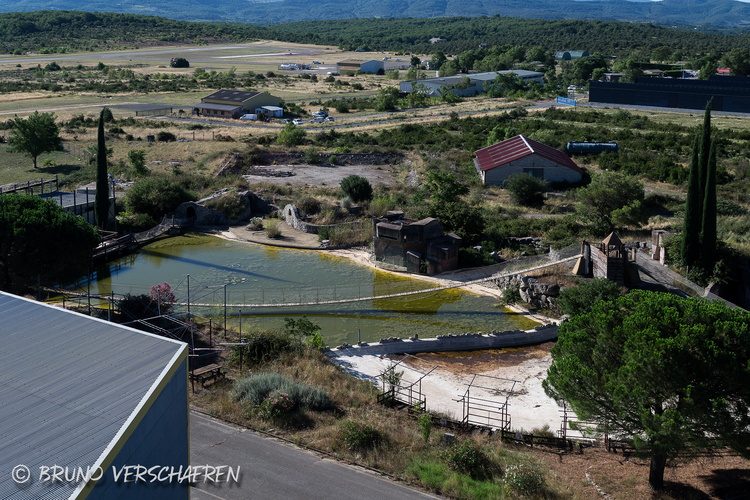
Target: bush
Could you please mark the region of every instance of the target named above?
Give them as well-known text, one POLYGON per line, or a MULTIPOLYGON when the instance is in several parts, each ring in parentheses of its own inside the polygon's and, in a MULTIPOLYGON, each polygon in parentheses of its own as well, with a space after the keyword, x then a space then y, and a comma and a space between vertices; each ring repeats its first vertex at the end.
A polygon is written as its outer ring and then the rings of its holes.
POLYGON ((429 441, 433 424, 431 413, 424 412, 419 415, 418 420, 420 431, 425 443, 429 441))
POLYGON ((322 335, 319 331, 315 331, 309 338, 308 340, 310 347, 316 350, 324 350, 326 347, 325 341, 322 335))
POLYGON ((172 58, 170 62, 170 66, 176 68, 189 68, 190 66, 188 61, 184 58, 172 58))
POLYGON ((460 473, 466 474, 475 479, 483 479, 492 477, 493 465, 489 458, 481 449, 477 443, 468 438, 451 446, 442 452, 440 456, 450 469, 460 473))
POLYGON ((261 217, 255 217, 251 218, 246 229, 252 231, 259 230, 263 228, 263 221, 261 217))
POLYGON ((355 202, 368 201, 372 199, 373 191, 371 184, 367 179, 356 175, 351 175, 346 177, 340 182, 340 186, 343 192, 355 202))
POLYGON ((381 431, 371 424, 353 421, 346 421, 340 432, 340 438, 343 443, 344 447, 351 451, 365 451, 373 449, 383 441, 383 436, 381 431))
POLYGON ((503 290, 502 297, 502 303, 506 305, 511 305, 520 303, 522 300, 518 286, 509 286, 503 290))
POLYGON ((261 417, 267 419, 277 419, 291 412, 295 409, 295 405, 289 394, 279 391, 274 391, 268 395, 258 407, 261 417))
POLYGON ((230 397, 236 401, 245 402, 255 407, 260 407, 272 393, 279 392, 285 393, 295 406, 320 411, 332 409, 334 405, 323 388, 311 386, 297 382, 280 374, 271 372, 262 372, 236 381, 230 393, 230 397))
POLYGON ((229 361, 234 364, 239 364, 239 355, 242 355, 243 362, 250 364, 260 364, 277 359, 284 353, 289 352, 293 350, 291 339, 287 336, 277 332, 266 332, 268 333, 256 334, 250 338, 250 342, 241 346, 233 346, 229 361))
POLYGON ((205 203, 206 207, 220 212, 227 216, 228 219, 232 220, 236 220, 245 212, 246 206, 245 200, 239 195, 235 193, 228 193, 219 197, 211 199, 205 203))
POLYGON ((318 164, 323 163, 323 158, 315 149, 311 149, 306 151, 304 155, 305 161, 310 164, 318 164))
POLYGON ((317 199, 313 197, 305 197, 298 201, 297 206, 302 213, 307 216, 317 214, 320 210, 321 206, 321 202, 317 199))
POLYGON ((544 479, 541 473, 534 468, 528 465, 521 464, 508 466, 505 471, 504 482, 516 492, 531 497, 536 497, 543 493, 545 485, 544 479))
POLYGON ((292 146, 300 145, 305 143, 307 134, 305 130, 293 124, 290 123, 285 125, 283 129, 279 133, 277 137, 277 142, 283 145, 292 146))
POLYGON ((175 135, 173 133, 165 131, 159 131, 156 138, 158 142, 175 142, 177 139, 175 135))
POLYGON ((117 217, 119 230, 126 232, 142 232, 155 227, 157 224, 156 220, 150 215, 142 213, 121 212, 117 217))
POLYGON ((509 191, 514 202, 521 205, 535 207, 543 205, 544 193, 548 187, 547 182, 527 174, 520 173, 509 176, 505 183, 505 188, 509 191))
POLYGON ((338 163, 338 159, 336 155, 330 155, 328 159, 328 162, 333 165, 339 164, 338 163))
POLYGON ((264 229, 268 238, 275 239, 281 237, 281 230, 279 226, 280 222, 279 220, 267 220, 264 224, 264 229))
POLYGON ((611 301, 623 295, 624 291, 622 287, 616 283, 605 278, 597 278, 587 282, 581 283, 576 287, 563 289, 560 293, 558 300, 559 307, 562 313, 573 316, 589 313, 593 306, 599 302, 604 301, 611 301))
POLYGON ((179 204, 196 199, 195 195, 187 190, 181 185, 165 177, 157 176, 145 178, 137 182, 128 190, 124 201, 126 209, 131 213, 140 214, 147 214, 155 220, 159 220, 164 215, 176 209, 179 204))

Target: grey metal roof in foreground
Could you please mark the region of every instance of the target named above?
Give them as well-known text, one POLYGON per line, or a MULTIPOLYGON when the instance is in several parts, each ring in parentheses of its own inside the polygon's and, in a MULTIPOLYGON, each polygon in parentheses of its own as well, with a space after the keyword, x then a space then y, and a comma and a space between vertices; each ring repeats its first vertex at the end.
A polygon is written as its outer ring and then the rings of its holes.
POLYGON ((68 484, 43 484, 38 481, 40 466, 62 465, 70 468, 94 466, 119 439, 173 365, 185 355, 185 344, 12 295, 0 291, 0 499, 58 499, 70 496, 76 488, 68 484), (21 488, 11 478, 12 468, 21 464, 28 466, 33 477, 30 483, 21 488))

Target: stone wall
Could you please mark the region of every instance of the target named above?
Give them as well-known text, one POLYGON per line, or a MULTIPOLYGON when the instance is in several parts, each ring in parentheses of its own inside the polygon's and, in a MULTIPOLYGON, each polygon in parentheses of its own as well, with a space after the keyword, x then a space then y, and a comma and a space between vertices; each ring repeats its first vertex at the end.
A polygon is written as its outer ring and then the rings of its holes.
POLYGON ((551 324, 524 331, 519 330, 498 332, 492 332, 488 334, 474 333, 459 335, 442 335, 435 338, 428 338, 422 339, 415 337, 404 340, 397 338, 387 338, 375 343, 367 343, 363 342, 355 346, 344 344, 328 351, 330 356, 373 355, 404 353, 437 352, 470 350, 520 346, 537 344, 554 340, 557 336, 558 325, 551 324))
POLYGON ((289 204, 284 207, 282 214, 285 220, 288 225, 298 231, 311 234, 319 234, 320 229, 325 228, 333 228, 348 225, 359 225, 359 222, 349 222, 333 225, 316 225, 304 221, 300 216, 298 208, 295 205, 289 204))
POLYGON ((510 288, 518 288, 522 300, 533 307, 540 309, 557 309, 557 301, 560 291, 559 285, 542 282, 533 277, 518 275, 514 275, 508 277, 496 278, 488 282, 492 287, 503 291, 510 288))

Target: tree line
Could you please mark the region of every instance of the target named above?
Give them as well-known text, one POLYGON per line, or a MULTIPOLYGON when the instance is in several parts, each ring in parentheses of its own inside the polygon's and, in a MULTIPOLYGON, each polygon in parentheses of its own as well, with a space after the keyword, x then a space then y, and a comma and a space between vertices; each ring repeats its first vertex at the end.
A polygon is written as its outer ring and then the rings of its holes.
POLYGON ((510 44, 527 47, 540 46, 548 50, 578 49, 615 55, 622 55, 634 50, 652 51, 663 46, 692 57, 711 52, 725 53, 737 48, 750 50, 750 33, 710 32, 691 29, 664 28, 652 25, 609 21, 555 20, 508 18, 498 16, 473 18, 465 17, 418 19, 413 18, 397 19, 392 18, 308 21, 278 24, 271 26, 223 22, 188 22, 143 15, 65 11, 39 11, 0 14, 0 53, 22 54, 28 52, 54 53, 85 50, 89 51, 171 43, 190 44, 200 43, 247 42, 261 38, 283 41, 334 45, 354 49, 400 51, 418 53, 432 53, 440 49, 447 54, 457 54, 485 44, 489 46, 510 44), (445 38, 444 43, 430 44, 429 39, 438 36, 445 38))

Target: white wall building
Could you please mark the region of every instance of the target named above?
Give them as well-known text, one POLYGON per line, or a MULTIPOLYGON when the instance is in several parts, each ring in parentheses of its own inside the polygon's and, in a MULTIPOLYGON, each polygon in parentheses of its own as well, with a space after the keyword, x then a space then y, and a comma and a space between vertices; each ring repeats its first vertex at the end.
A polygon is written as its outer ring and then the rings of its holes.
POLYGON ((530 175, 554 183, 566 182, 571 183, 580 182, 582 175, 582 170, 568 157, 566 153, 521 135, 514 137, 488 147, 476 151, 475 166, 485 185, 501 185, 511 175, 521 173, 530 175))

